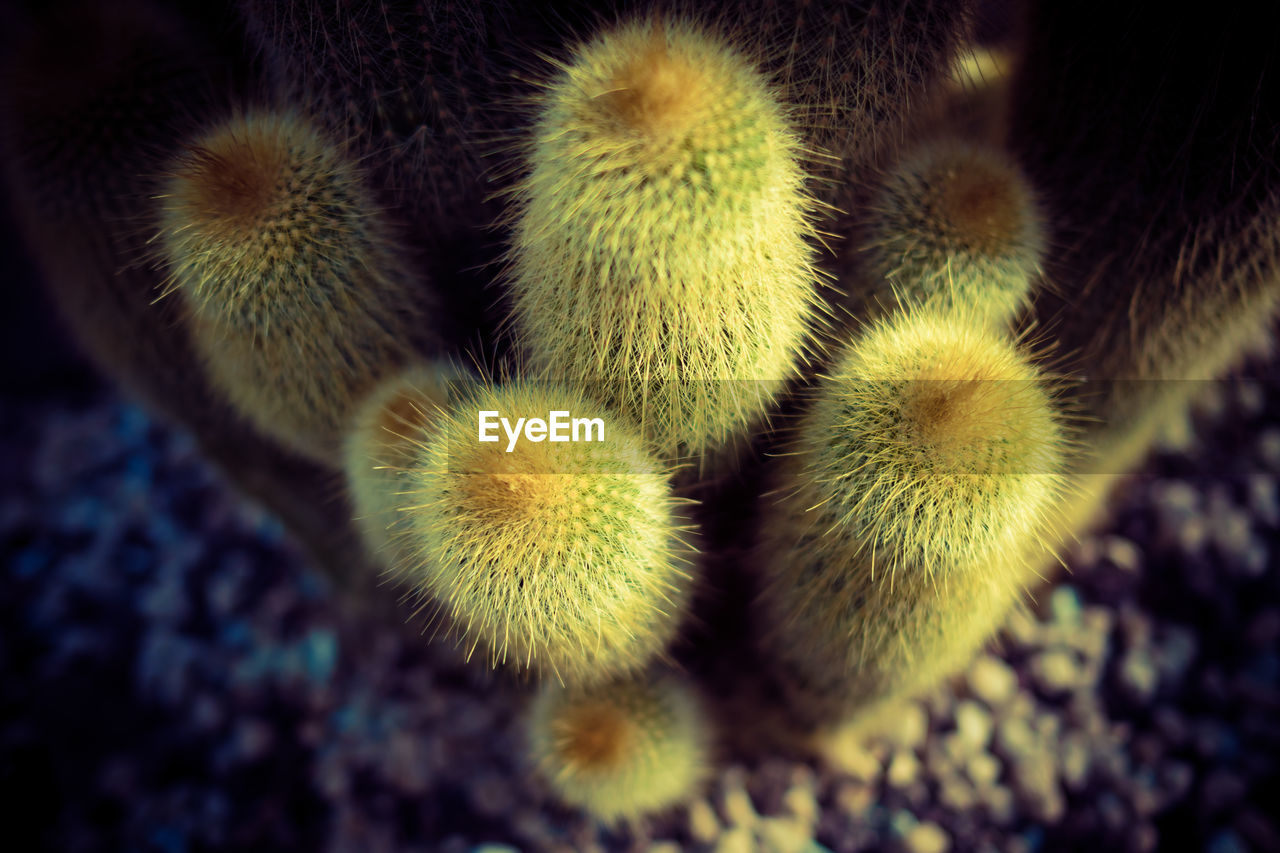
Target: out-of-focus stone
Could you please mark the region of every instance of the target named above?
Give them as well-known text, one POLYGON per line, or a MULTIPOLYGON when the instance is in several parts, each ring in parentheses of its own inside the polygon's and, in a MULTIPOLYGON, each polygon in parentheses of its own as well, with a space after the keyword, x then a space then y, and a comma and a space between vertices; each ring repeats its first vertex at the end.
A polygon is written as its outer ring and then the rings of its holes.
POLYGON ((720 833, 720 823, 713 809, 706 799, 700 798, 690 804, 688 810, 688 820, 689 834, 694 841, 703 844, 712 844, 720 833))
POLYGON ((962 700, 957 704, 955 712, 956 732, 969 751, 977 751, 985 748, 990 740, 993 727, 991 716, 988 711, 976 702, 969 700, 962 700))
POLYGON ((1059 696, 1072 690, 1081 682, 1081 669, 1074 654, 1064 649, 1050 649, 1036 655, 1030 663, 1031 674, 1036 684, 1042 691, 1051 696, 1059 696))
POLYGON ((902 840, 903 849, 909 853, 947 853, 951 845, 950 837, 943 828, 934 823, 925 821, 917 824, 906 832, 902 840))
POLYGON ((1018 683, 1016 673, 1004 661, 989 654, 984 654, 977 658, 968 670, 966 680, 971 693, 992 708, 996 708, 1005 704, 1016 692, 1018 683))
POLYGON ((887 780, 890 785, 897 788, 904 788, 914 782, 920 770, 920 763, 914 753, 904 750, 895 752, 887 770, 887 780))
POLYGON ((762 819, 757 829, 757 833, 761 842, 761 849, 773 853, 802 853, 810 848, 811 840, 811 829, 808 825, 793 818, 784 818, 770 817, 762 819))

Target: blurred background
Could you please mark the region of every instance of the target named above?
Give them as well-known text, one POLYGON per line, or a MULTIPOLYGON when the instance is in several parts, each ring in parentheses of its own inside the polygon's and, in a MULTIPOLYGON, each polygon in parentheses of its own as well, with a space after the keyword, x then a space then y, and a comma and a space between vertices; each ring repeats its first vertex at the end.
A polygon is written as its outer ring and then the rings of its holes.
POLYGON ((1204 386, 1191 431, 1168 439, 1114 494, 1104 524, 1063 555, 1068 567, 963 675, 909 707, 894 730, 871 742, 841 745, 825 763, 732 754, 695 801, 638 827, 604 829, 555 804, 522 764, 518 713, 525 691, 466 665, 447 643, 429 643, 390 590, 365 577, 354 590, 336 588, 269 514, 236 494, 183 434, 157 421, 92 370, 53 311, 5 204, 0 215, 0 267, 6 303, 0 314, 0 804, 7 849, 77 851, 323 850, 376 851, 632 850, 643 851, 989 851, 1197 849, 1220 853, 1280 848, 1280 362, 1257 358, 1224 382, 1204 386))

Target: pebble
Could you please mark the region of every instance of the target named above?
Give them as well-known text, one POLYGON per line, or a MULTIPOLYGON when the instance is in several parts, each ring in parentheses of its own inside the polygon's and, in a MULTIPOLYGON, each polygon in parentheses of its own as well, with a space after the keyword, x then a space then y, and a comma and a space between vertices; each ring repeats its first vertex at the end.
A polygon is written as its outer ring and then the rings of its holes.
POLYGON ((993 709, 1002 706, 1015 694, 1018 684, 1017 676, 1013 669, 1004 661, 989 654, 980 655, 969 669, 966 678, 968 687, 972 694, 993 709))
POLYGON ((957 704, 955 712, 956 730, 965 746, 971 751, 983 750, 990 741, 993 725, 990 713, 975 701, 963 700, 957 704))
POLYGON ((747 791, 740 787, 731 787, 723 795, 723 811, 728 823, 733 826, 753 826, 758 819, 758 815, 747 791))
POLYGON ((1035 741, 1035 737, 1027 720, 1024 716, 1011 716, 1002 720, 997 726, 995 740, 996 747, 1010 760, 1016 760, 1033 748, 1035 741))
POLYGON ((887 739, 896 747, 906 749, 914 749, 920 746, 927 736, 929 724, 928 714, 922 705, 917 702, 909 701, 894 709, 893 724, 884 727, 887 739))
MULTIPOLYGON (((478 778, 471 790, 471 801, 478 814, 495 818, 510 812, 516 804, 516 796, 508 779, 500 773, 488 772, 478 778)), ((421 784, 426 784, 427 780, 421 780, 421 784)))
POLYGON ((909 853, 947 853, 951 845, 951 838, 944 829, 935 823, 929 822, 920 822, 906 832, 902 840, 903 849, 909 853))
POLYGON ((834 768, 860 781, 872 784, 877 781, 882 771, 882 762, 865 745, 861 738, 850 732, 846 731, 838 733, 825 745, 824 756, 834 768))
POLYGON ((752 834, 750 830, 744 827, 733 827, 720 835, 714 848, 714 853, 758 853, 758 849, 752 834))
POLYGON ((895 752, 887 770, 887 780, 890 785, 897 788, 904 788, 914 782, 920 771, 920 763, 914 753, 904 750, 895 752))
POLYGON ((1244 379, 1235 384, 1235 396, 1240 409, 1247 415, 1253 417, 1261 414, 1265 409, 1267 397, 1262 384, 1256 380, 1244 379))
POLYGON ((1144 704, 1152 698, 1158 686, 1158 673, 1149 653, 1144 648, 1131 648, 1120 661, 1117 672, 1119 685, 1130 698, 1144 704))
POLYGON ((982 801, 985 807, 985 811, 992 823, 998 826, 1010 826, 1016 818, 1016 806, 1013 791, 1007 787, 999 786, 983 792, 982 801))
POLYGON ((770 817, 762 819, 757 829, 757 834, 762 844, 760 849, 769 853, 803 853, 809 848, 811 840, 811 828, 808 824, 789 818, 770 817))
POLYGON ((1066 806, 1065 799, 1058 783, 1055 762, 1050 754, 1042 752, 1026 756, 1011 767, 1012 786, 1023 808, 1035 819, 1046 822, 1055 822, 1063 816, 1066 806))
POLYGON ((1160 671, 1161 680, 1173 683, 1180 682, 1193 662, 1198 652, 1198 643, 1195 633, 1189 629, 1178 625, 1170 625, 1161 631, 1158 641, 1157 658, 1157 665, 1160 671))
POLYGON ((1144 822, 1136 825, 1130 830, 1128 838, 1128 849, 1134 853, 1148 853, 1157 849, 1159 844, 1159 831, 1150 823, 1144 822))
POLYGON ((792 785, 783 796, 783 807, 796 819, 810 825, 816 822, 819 808, 811 786, 805 785, 792 785))
POLYGON ((1136 572, 1142 567, 1142 552, 1135 543, 1124 537, 1113 535, 1103 537, 1101 549, 1104 557, 1116 567, 1129 572, 1136 572))
POLYGON ((1083 790, 1088 779, 1091 757, 1089 745, 1084 735, 1076 732, 1071 732, 1063 737, 1060 746, 1060 755, 1061 773, 1064 784, 1069 790, 1077 792, 1083 790))
POLYGON ((243 720, 237 725, 235 735, 237 756, 241 761, 252 762, 264 757, 268 752, 275 741, 274 731, 270 724, 262 720, 254 718, 248 718, 243 720))
POLYGON ((977 794, 972 786, 958 776, 952 776, 941 781, 939 788, 939 801, 946 807, 954 811, 961 812, 967 811, 975 806, 979 799, 977 794))
POLYGON ((966 764, 966 772, 970 780, 980 789, 994 785, 999 778, 1002 771, 1002 765, 999 759, 987 752, 980 752, 970 757, 966 764))
POLYGON ((1257 520, 1272 528, 1280 526, 1280 496, 1277 489, 1277 480, 1269 474, 1251 474, 1248 481, 1248 492, 1249 508, 1257 520))
POLYGON ((876 798, 876 790, 869 785, 855 782, 846 782, 839 785, 837 789, 835 798, 837 806, 845 815, 856 818, 861 818, 872 806, 876 798))
POLYGON ((693 840, 703 844, 712 844, 720 833, 720 823, 713 809, 705 798, 699 798, 691 803, 688 810, 688 821, 689 833, 693 840))
POLYGON ((1062 584, 1052 591, 1050 598, 1050 609, 1052 621, 1062 626, 1073 627, 1079 624, 1082 611, 1082 604, 1079 593, 1074 587, 1068 584, 1062 584))
POLYGON ((1257 441, 1257 452, 1262 461, 1273 471, 1280 471, 1280 429, 1273 427, 1269 427, 1262 432, 1257 441))
POLYGON ((680 844, 674 841, 658 841, 652 843, 645 849, 645 853, 683 853, 683 849, 680 844))
POLYGON ((1051 649, 1039 653, 1030 661, 1031 674, 1037 686, 1046 694, 1052 697, 1060 696, 1073 689, 1082 682, 1081 669, 1074 653, 1063 649, 1051 649))

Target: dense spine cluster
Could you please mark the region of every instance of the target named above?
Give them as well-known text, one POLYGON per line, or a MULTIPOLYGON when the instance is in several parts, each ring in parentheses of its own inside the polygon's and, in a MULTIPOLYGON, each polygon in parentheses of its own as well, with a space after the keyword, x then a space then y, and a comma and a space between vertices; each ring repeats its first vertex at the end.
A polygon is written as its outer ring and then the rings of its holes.
MULTIPOLYGON (((711 760, 709 721, 694 687, 663 666, 677 661, 727 697, 781 695, 803 742, 931 686, 970 659, 1165 424, 1182 416, 1199 380, 1218 378, 1253 344, 1265 347, 1280 298, 1280 105, 1267 16, 1251 9, 1204 21, 1152 4, 1122 28, 1106 4, 1036 2, 1022 36, 975 14, 1001 5, 952 0, 727 1, 698 17, 622 0, 608 22, 585 0, 517 3, 237 0, 238 15, 146 0, 112 5, 61 0, 0 10, 0 24, 23 33, 1 63, 0 128, 16 222, 75 336, 102 368, 195 435, 202 451, 278 513, 319 559, 361 585, 371 563, 403 586, 414 613, 430 612, 467 655, 541 682, 528 714, 528 757, 555 796, 606 824, 632 822, 693 796, 711 760), (589 426, 563 442, 527 422, 558 414, 589 426), (726 447, 738 452, 732 473, 711 463, 726 447)), ((759 727, 780 709, 727 701, 759 727)))
POLYGON ((625 419, 613 415, 575 389, 543 383, 515 382, 503 385, 475 383, 459 388, 445 416, 414 444, 412 459, 404 464, 397 510, 407 516, 401 524, 405 558, 395 571, 407 583, 437 603, 469 650, 482 649, 489 660, 570 683, 586 683, 638 670, 664 651, 682 620, 692 578, 690 532, 668 482, 668 472, 625 419), (549 412, 564 411, 603 423, 601 439, 588 442, 477 441, 481 412, 549 412))
POLYGON ((694 794, 709 766, 709 726, 694 690, 675 675, 649 675, 578 689, 549 685, 538 694, 529 715, 529 752, 531 760, 558 797, 606 823, 632 820, 677 804, 694 794))
POLYGON ((475 380, 461 370, 445 363, 420 363, 384 380, 360 403, 344 442, 343 459, 347 488, 366 550, 382 565, 395 568, 402 558, 405 537, 402 530, 409 516, 403 510, 408 503, 404 498, 405 480, 425 442, 431 440, 438 421, 447 417, 453 388, 475 380))
POLYGON ((176 164, 163 197, 161 248, 188 314, 192 337, 213 381, 254 425, 286 445, 324 461, 335 459, 356 400, 381 377, 411 356, 411 343, 425 321, 412 312, 415 284, 402 268, 392 234, 363 185, 361 173, 338 146, 295 112, 252 112, 221 123, 190 144, 176 164))
POLYGON ((866 249, 872 256, 873 273, 893 291, 890 303, 917 304, 932 308, 958 308, 996 328, 1007 328, 1016 314, 1030 304, 1031 287, 1039 272, 1044 246, 1043 231, 1030 189, 1008 155, 959 140, 943 139, 907 150, 888 174, 868 216, 871 230, 866 249))
POLYGON ((766 642, 795 681, 804 684, 802 714, 829 717, 912 691, 962 664, 989 635, 1034 576, 1045 550, 1042 539, 1062 489, 1063 433, 1049 395, 1035 369, 1010 344, 978 322, 948 312, 924 311, 893 316, 860 336, 838 359, 797 428, 793 457, 784 457, 779 499, 767 511, 761 557, 764 588, 761 605, 771 632, 766 642))
POLYGON ((658 19, 624 24, 581 46, 545 89, 529 149, 530 173, 519 188, 519 215, 513 233, 511 282, 515 330, 534 367, 555 380, 575 382, 634 419, 668 458, 699 453, 725 445, 759 418, 796 366, 805 343, 815 298, 807 238, 811 233, 797 140, 773 91, 746 58, 717 36, 687 21, 658 19))

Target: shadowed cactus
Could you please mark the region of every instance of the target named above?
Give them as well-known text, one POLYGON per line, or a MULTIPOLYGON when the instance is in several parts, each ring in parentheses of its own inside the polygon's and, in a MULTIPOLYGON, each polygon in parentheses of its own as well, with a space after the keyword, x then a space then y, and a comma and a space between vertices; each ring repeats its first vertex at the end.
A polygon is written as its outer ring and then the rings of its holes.
POLYGON ((1036 294, 1035 318, 1054 338, 1065 369, 1088 379, 1074 393, 1089 423, 1085 439, 1093 453, 1082 454, 1075 467, 1091 472, 1124 474, 1140 459, 1165 423, 1180 417, 1204 383, 1223 375, 1252 347, 1269 340, 1280 297, 1280 72, 1270 36, 1278 22, 1273 6, 1247 5, 1213 17, 1169 13, 1166 7, 1144 0, 1125 13, 1141 26, 1098 26, 1113 7, 1092 0, 1076 4, 1032 3, 1028 33, 1013 80, 1009 141, 1044 196, 1056 237, 1046 265, 1056 288, 1036 294))
POLYGON ((250 32, 268 59, 279 96, 307 106, 324 130, 348 141, 368 159, 395 201, 417 216, 428 215, 444 224, 444 214, 477 205, 484 192, 479 145, 496 127, 482 103, 495 94, 485 86, 499 79, 491 54, 493 27, 503 31, 503 4, 483 3, 445 6, 434 2, 410 4, 301 1, 269 2, 239 0, 250 32))
POLYGON ((1008 155, 958 140, 941 139, 907 150, 884 178, 883 189, 868 214, 871 234, 866 248, 871 254, 874 274, 884 278, 898 301, 944 308, 956 307, 996 328, 1006 328, 1017 312, 1030 304, 1030 290, 1041 264, 1044 240, 1040 218, 1029 187, 1008 155))
POLYGON ((770 633, 766 643, 801 690, 798 714, 826 721, 860 707, 918 689, 964 664, 1042 567, 1054 509, 1063 492, 1064 435, 1049 395, 1035 369, 1009 344, 976 320, 949 312, 924 311, 896 315, 864 333, 841 355, 797 427, 793 455, 783 459, 777 503, 766 510, 761 560, 764 588, 762 607, 770 633))
POLYGON ((435 601, 470 651, 480 648, 493 664, 504 663, 570 683, 591 682, 638 669, 663 652, 682 620, 691 579, 690 532, 668 483, 668 473, 627 422, 591 403, 578 389, 518 382, 499 386, 479 383, 458 386, 446 416, 407 434, 413 451, 401 474, 396 510, 404 514, 394 549, 405 556, 392 570, 415 590, 435 601), (560 411, 600 423, 591 441, 512 440, 495 426, 496 441, 478 442, 482 413, 550 413, 560 411))
POLYGON ((143 263, 158 173, 212 92, 213 46, 198 37, 183 20, 163 7, 148 2, 127 2, 108 10, 98 3, 55 4, 27 26, 22 46, 6 59, 3 77, 3 139, 16 217, 66 320, 82 346, 102 369, 169 417, 182 419, 219 409, 199 380, 184 375, 192 359, 183 335, 173 332, 180 319, 172 304, 154 304, 158 278, 143 263))
POLYGON ((362 184, 362 175, 338 147, 296 112, 252 112, 219 124, 191 143, 177 163, 162 195, 162 252, 187 311, 193 341, 204 360, 211 379, 258 429, 297 450, 331 465, 357 398, 409 356, 425 320, 413 312, 418 285, 404 271, 391 233, 362 184))
POLYGON ((710 737, 708 721, 692 688, 674 675, 653 675, 617 680, 582 689, 548 685, 540 691, 528 713, 529 757, 559 799, 606 823, 634 820, 675 805, 693 795, 709 768, 710 737))
POLYGON ((634 419, 668 459, 721 447, 759 418, 800 358, 815 297, 806 238, 810 235, 798 144, 772 91, 745 57, 720 38, 688 21, 657 19, 624 24, 581 46, 546 87, 529 151, 530 172, 519 188, 519 211, 510 258, 515 331, 534 367, 555 380, 579 382, 634 419))
POLYGON ((176 300, 159 298, 164 278, 146 263, 154 226, 160 173, 213 103, 241 85, 242 62, 227 66, 226 46, 213 37, 225 23, 186 18, 166 4, 132 0, 109 6, 94 2, 49 3, 7 33, 21 44, 5 56, 0 81, 0 129, 6 161, 5 175, 15 219, 64 322, 96 367, 164 419, 193 434, 201 452, 240 488, 284 519, 316 563, 338 578, 337 568, 359 561, 359 547, 344 523, 346 511, 339 501, 315 499, 333 494, 330 475, 261 436, 232 411, 203 374, 176 300))

